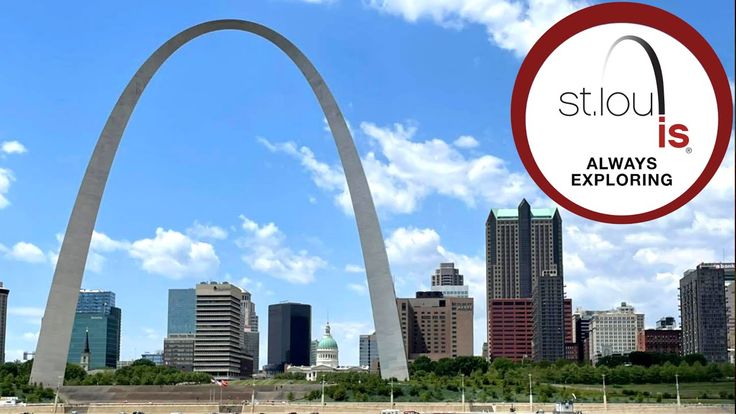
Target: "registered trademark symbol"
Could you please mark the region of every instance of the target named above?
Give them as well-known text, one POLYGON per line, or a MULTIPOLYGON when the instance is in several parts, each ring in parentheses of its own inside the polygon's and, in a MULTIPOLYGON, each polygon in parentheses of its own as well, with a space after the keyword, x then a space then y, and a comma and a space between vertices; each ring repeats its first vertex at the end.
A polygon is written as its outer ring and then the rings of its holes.
POLYGON ((692 149, 691 147, 687 147, 686 149, 686 153, 688 154, 692 153, 692 149))

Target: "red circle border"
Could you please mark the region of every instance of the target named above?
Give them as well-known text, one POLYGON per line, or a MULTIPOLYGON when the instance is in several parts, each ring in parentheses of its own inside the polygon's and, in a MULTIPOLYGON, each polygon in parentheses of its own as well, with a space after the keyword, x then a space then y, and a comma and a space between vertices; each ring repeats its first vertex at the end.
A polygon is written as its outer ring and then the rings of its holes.
POLYGON ((715 174, 726 153, 731 135, 733 107, 730 88, 727 76, 716 53, 704 38, 690 25, 675 15, 656 7, 638 3, 622 2, 612 2, 588 7, 571 14, 554 25, 536 42, 521 65, 513 90, 511 104, 511 116, 512 130, 516 147, 522 162, 532 178, 542 191, 564 208, 580 216, 596 221, 615 224, 634 224, 660 218, 680 208, 700 193, 715 174), (597 212, 581 206, 562 195, 544 176, 533 157, 528 141, 526 126, 526 109, 530 89, 539 70, 551 53, 565 41, 576 34, 593 27, 612 23, 630 23, 648 26, 668 34, 689 49, 706 71, 714 90, 718 109, 718 123, 716 141, 712 154, 703 172, 685 192, 664 206, 647 212, 630 215, 615 215, 597 212))

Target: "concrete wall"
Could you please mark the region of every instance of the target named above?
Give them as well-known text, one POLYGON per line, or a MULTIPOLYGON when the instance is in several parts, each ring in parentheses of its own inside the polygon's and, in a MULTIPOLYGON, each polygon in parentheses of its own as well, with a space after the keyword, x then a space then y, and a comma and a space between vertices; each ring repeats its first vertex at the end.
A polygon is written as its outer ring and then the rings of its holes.
MULTIPOLYGON (((130 414, 135 411, 140 411, 146 414, 166 414, 177 413, 188 414, 239 413, 247 414, 251 412, 251 406, 206 404, 123 404, 59 405, 56 414, 70 414, 74 411, 80 414, 130 414)), ((734 405, 685 405, 679 408, 671 404, 609 404, 607 410, 600 404, 577 404, 575 408, 585 414, 734 414, 734 405)), ((314 413, 347 414, 368 413, 379 414, 382 409, 389 408, 389 403, 329 403, 325 406, 314 404, 294 404, 274 403, 274 404, 257 404, 254 413, 290 413, 307 414, 314 413)), ((396 408, 401 411, 411 410, 423 413, 459 413, 464 411, 459 403, 397 403, 396 408)), ((53 403, 12 407, 0 407, 0 414, 19 414, 23 413, 44 414, 53 414, 53 403)), ((508 413, 512 404, 485 404, 473 406, 468 404, 465 411, 508 413)), ((550 404, 534 404, 534 410, 543 409, 545 413, 551 414, 554 407, 550 404)), ((515 404, 517 414, 529 413, 527 404, 515 404)))

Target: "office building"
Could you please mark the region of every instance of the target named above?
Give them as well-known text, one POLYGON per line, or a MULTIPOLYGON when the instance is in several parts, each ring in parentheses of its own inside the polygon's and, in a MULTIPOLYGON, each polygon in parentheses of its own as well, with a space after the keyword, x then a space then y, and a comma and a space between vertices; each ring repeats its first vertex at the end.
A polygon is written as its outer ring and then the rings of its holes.
POLYGON ((115 306, 115 292, 96 290, 80 290, 67 359, 69 363, 79 365, 88 342, 88 370, 94 370, 108 368, 116 368, 119 360, 120 354, 121 310, 115 306))
POLYGON ((422 355, 434 360, 473 355, 473 298, 467 298, 443 297, 442 292, 417 292, 415 298, 397 298, 401 327, 407 356, 410 360, 414 360, 422 355))
POLYGON ((431 279, 431 286, 460 286, 464 284, 464 280, 463 276, 458 269, 454 267, 454 263, 440 263, 440 267, 436 269, 431 279))
POLYGON ((506 358, 516 361, 532 358, 533 323, 532 318, 532 298, 517 298, 515 299, 492 299, 489 303, 489 329, 488 354, 490 358, 506 358))
MULTIPOLYGON (((562 257, 562 224, 558 209, 532 209, 526 200, 522 200, 517 209, 492 209, 486 223, 486 279, 487 289, 489 357, 494 357, 493 334, 505 336, 500 342, 509 343, 508 336, 518 334, 512 330, 504 331, 504 324, 493 322, 494 299, 531 299, 531 338, 530 345, 532 357, 536 360, 553 360, 565 358, 565 333, 564 288, 562 257)), ((527 340, 528 331, 518 331, 519 339, 513 342, 520 343, 527 340)), ((523 313, 525 305, 518 301, 521 307, 513 312, 523 313)), ((504 314, 496 312, 499 318, 504 314)))
POLYGON ((435 270, 431 277, 431 290, 433 291, 442 292, 444 297, 461 297, 465 298, 469 297, 469 290, 467 285, 464 285, 464 279, 458 268, 455 268, 454 263, 440 263, 440 267, 435 270))
POLYGON ((169 289, 168 294, 168 319, 167 334, 170 335, 174 334, 179 335, 185 334, 190 335, 194 335, 196 331, 196 292, 194 288, 186 289, 169 289))
POLYGON ((728 361, 727 340, 728 330, 725 291, 724 287, 726 264, 717 263, 699 264, 695 269, 687 270, 680 280, 680 300, 682 339, 682 351, 684 355, 698 353, 703 354, 709 362, 724 362, 728 361))
POLYGON ((0 363, 5 363, 5 347, 7 327, 7 303, 10 290, 8 288, 4 287, 2 282, 0 282, 0 363))
POLYGON ((726 288, 727 319, 727 338, 728 358, 729 362, 734 363, 734 357, 736 353, 736 310, 735 306, 736 296, 736 282, 730 280, 726 288))
POLYGON ((682 350, 681 345, 681 330, 677 329, 646 329, 639 332, 639 338, 637 342, 637 350, 644 352, 671 353, 680 355, 682 350))
POLYGON ((362 367, 367 367, 373 372, 377 372, 378 368, 378 350, 375 332, 369 335, 360 335, 359 340, 359 365, 362 367))
POLYGON ((196 289, 191 288, 183 289, 169 289, 168 296, 167 336, 164 340, 163 353, 163 364, 182 371, 191 372, 194 368, 194 340, 196 332, 196 289))
POLYGON ((195 336, 187 334, 169 334, 164 340, 163 359, 166 366, 172 367, 181 371, 190 372, 194 370, 194 352, 195 336))
POLYGON ((602 357, 613 355, 626 355, 637 350, 637 338, 643 318, 643 314, 637 314, 632 306, 622 302, 620 306, 614 309, 606 311, 597 311, 593 313, 589 323, 590 359, 594 364, 602 357))
POLYGON ((260 354, 259 351, 259 342, 258 317, 256 313, 256 305, 252 301, 251 293, 244 290, 242 300, 242 309, 244 325, 243 346, 244 352, 252 357, 254 366, 254 373, 258 371, 260 354))
POLYGON ((252 357, 246 355, 242 348, 243 340, 242 299, 243 293, 241 289, 226 282, 221 283, 211 282, 196 285, 196 332, 194 342, 194 356, 193 371, 198 372, 205 372, 218 379, 235 379, 250 375, 253 365, 252 357))
POLYGON ((268 363, 274 371, 284 372, 285 365, 311 366, 310 356, 311 318, 311 305, 286 302, 269 306, 268 334, 268 363))
POLYGON ((164 356, 163 351, 160 351, 156 352, 148 352, 141 354, 141 359, 144 359, 152 362, 156 365, 164 365, 164 356))
POLYGON ((655 327, 658 330, 670 330, 677 329, 677 325, 676 318, 674 317, 668 316, 660 319, 656 322, 655 327))
POLYGON ((572 315, 573 325, 573 341, 577 347, 578 362, 589 361, 590 359, 589 344, 589 332, 590 321, 595 311, 585 311, 581 309, 577 309, 575 313, 572 315))

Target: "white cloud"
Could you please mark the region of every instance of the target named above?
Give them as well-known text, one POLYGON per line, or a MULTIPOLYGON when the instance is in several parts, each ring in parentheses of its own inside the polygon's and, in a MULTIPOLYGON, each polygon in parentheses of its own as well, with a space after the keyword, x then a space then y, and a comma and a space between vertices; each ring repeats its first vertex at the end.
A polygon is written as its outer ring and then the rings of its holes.
POLYGON ((665 242, 668 240, 662 235, 657 233, 647 232, 635 232, 637 233, 626 234, 624 238, 625 243, 636 245, 645 245, 660 244, 665 242))
POLYGON ((365 273, 365 269, 362 266, 354 264, 347 264, 345 267, 345 271, 349 273, 365 273))
POLYGON ((367 294, 367 284, 351 283, 347 285, 347 288, 351 290, 360 295, 364 295, 367 294))
POLYGON ((28 151, 26 148, 21 142, 14 140, 12 141, 5 141, 0 144, 0 152, 7 154, 22 154, 28 151))
POLYGON ((36 342, 38 339, 38 332, 26 332, 21 335, 23 340, 31 342, 36 342))
MULTIPOLYGON (((370 123, 361 123, 361 130, 380 152, 370 151, 361 159, 376 207, 390 212, 407 214, 414 212, 426 197, 437 194, 460 200, 469 206, 475 206, 479 200, 491 205, 515 203, 523 197, 539 192, 525 174, 509 171, 505 161, 492 155, 484 155, 474 158, 467 158, 452 145, 438 138, 419 142, 412 140, 418 131, 415 127, 398 124, 383 128, 370 123), (488 182, 498 183, 489 187, 488 182)), ((310 174, 313 181, 319 188, 334 193, 336 202, 347 214, 352 214, 351 202, 342 169, 317 160, 312 150, 305 146, 299 147, 292 142, 274 144, 260 137, 260 142, 270 150, 285 153, 297 159, 310 174)))
POLYGON ((633 257, 637 262, 648 265, 657 264, 663 264, 671 266, 679 270, 683 271, 689 268, 693 268, 698 264, 702 262, 711 262, 716 261, 717 254, 711 249, 705 248, 658 248, 648 247, 637 250, 633 257))
POLYGON ((218 269, 220 262, 212 244, 193 240, 187 236, 177 231, 157 228, 154 239, 141 239, 132 243, 129 252, 130 256, 139 260, 143 269, 150 273, 157 274, 176 279, 188 276, 204 278, 214 275, 218 269))
POLYGON ((11 170, 3 168, 0 168, 0 209, 7 207, 10 203, 8 199, 5 196, 9 190, 11 184, 15 179, 13 174, 11 170))
POLYGON ((585 5, 584 1, 562 0, 557 1, 543 0, 514 1, 504 0, 368 0, 369 6, 387 14, 399 16, 412 23, 425 19, 429 19, 444 27, 460 29, 467 24, 476 24, 484 26, 491 42, 504 49, 511 50, 518 55, 524 55, 542 34, 558 20, 585 5))
POLYGON ((200 239, 206 239, 223 240, 227 238, 228 234, 226 230, 218 226, 214 225, 210 225, 202 224, 196 221, 195 221, 193 225, 187 230, 187 234, 195 238, 200 239))
POLYGON ((242 228, 247 235, 237 241, 238 246, 244 249, 245 253, 242 258, 252 269, 295 284, 307 284, 313 282, 315 272, 326 266, 327 262, 320 257, 311 255, 305 250, 294 252, 284 244, 286 237, 273 222, 261 225, 241 215, 242 228))
POLYGON ((26 242, 17 242, 12 248, 8 248, 0 244, 0 252, 7 258, 28 263, 41 263, 46 262, 46 257, 42 250, 34 244, 26 242))
POLYGON ((44 309, 39 307, 8 307, 8 315, 24 320, 27 323, 35 325, 40 325, 44 313, 44 309))
POLYGON ((474 148, 478 146, 479 142, 473 137, 468 135, 463 135, 456 139, 453 143, 457 147, 466 149, 470 148, 474 148))

